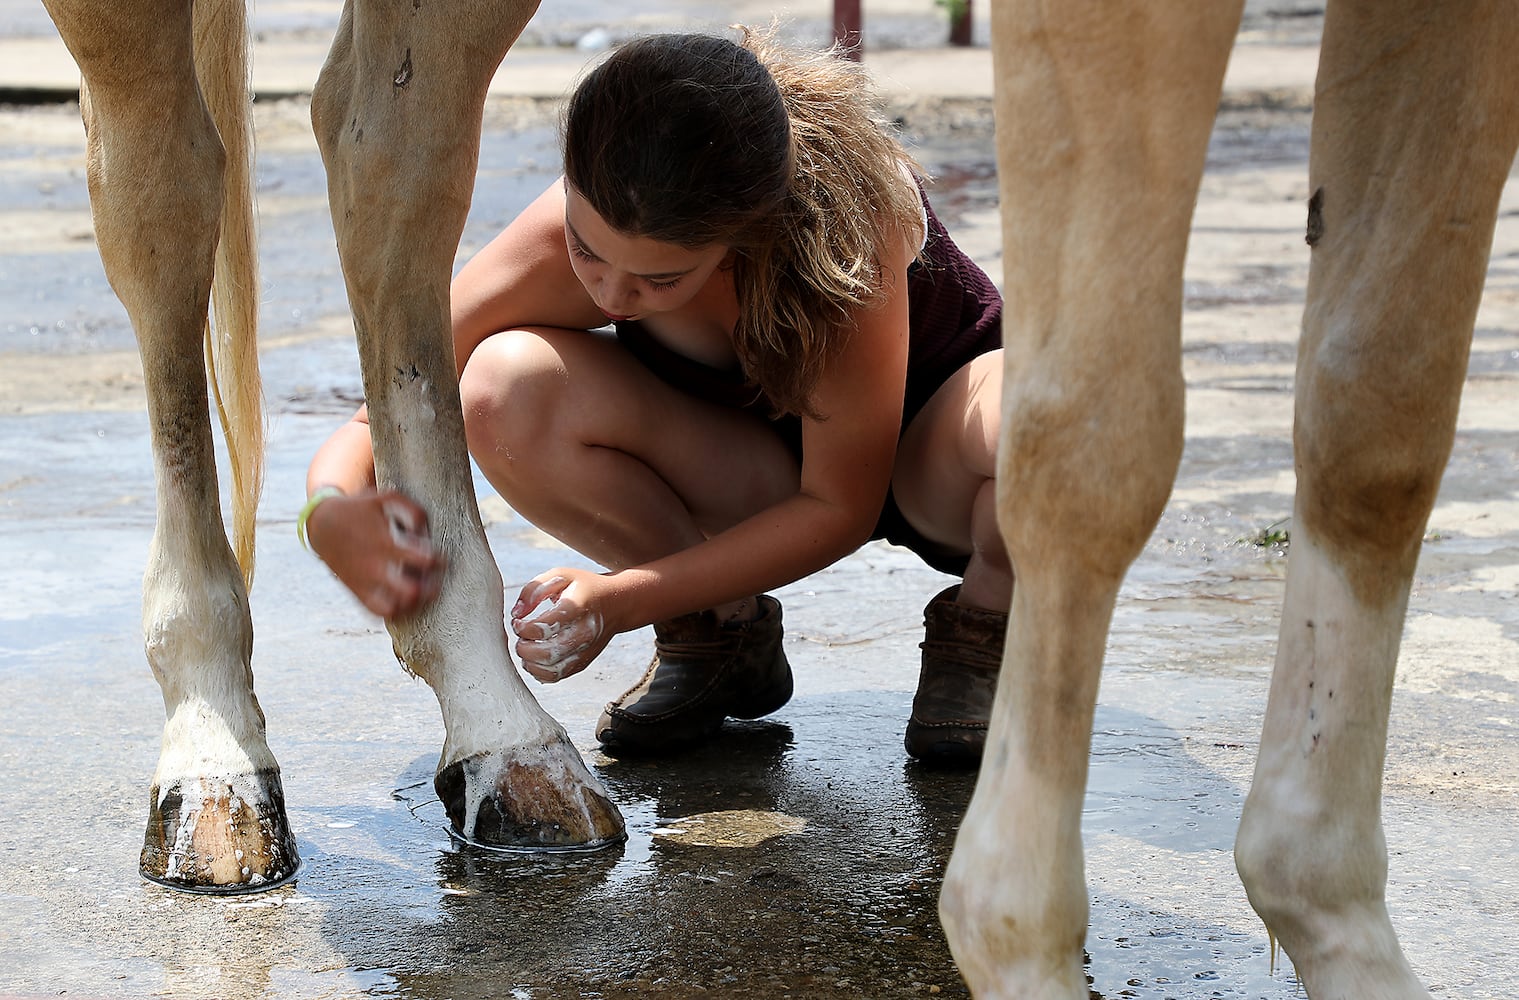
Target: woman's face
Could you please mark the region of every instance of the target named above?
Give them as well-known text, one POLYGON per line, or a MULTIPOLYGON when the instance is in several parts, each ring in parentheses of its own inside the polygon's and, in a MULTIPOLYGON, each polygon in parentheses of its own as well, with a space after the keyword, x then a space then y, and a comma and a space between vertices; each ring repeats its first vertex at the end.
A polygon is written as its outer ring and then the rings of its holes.
POLYGON ((728 256, 728 246, 715 245, 695 250, 621 232, 607 225, 575 188, 566 182, 565 230, 573 271, 599 308, 612 320, 642 319, 654 314, 672 311, 689 303, 728 256))

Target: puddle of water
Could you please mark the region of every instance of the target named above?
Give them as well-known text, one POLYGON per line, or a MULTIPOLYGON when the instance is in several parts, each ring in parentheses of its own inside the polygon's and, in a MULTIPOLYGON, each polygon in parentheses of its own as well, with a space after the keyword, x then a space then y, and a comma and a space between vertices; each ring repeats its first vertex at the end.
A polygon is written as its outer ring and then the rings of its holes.
POLYGON ((802 833, 808 822, 804 819, 775 812, 758 810, 725 810, 668 820, 652 832, 654 836, 690 846, 752 848, 769 839, 802 833))
MULTIPOLYGON (((660 762, 616 761, 587 753, 626 818, 628 839, 616 848, 592 854, 537 856, 485 852, 447 840, 446 816, 430 790, 430 761, 419 760, 404 776, 403 805, 376 835, 413 857, 395 897, 409 927, 402 936, 471 956, 473 982, 495 981, 532 998, 558 996, 543 976, 575 969, 576 980, 612 997, 652 991, 679 996, 700 994, 921 996, 934 984, 944 996, 965 996, 937 924, 937 890, 945 856, 975 777, 967 773, 931 773, 911 766, 881 767, 881 757, 900 762, 901 694, 882 712, 875 704, 884 694, 862 692, 809 707, 803 697, 786 708, 787 723, 736 724, 713 751, 660 762), (859 728, 844 739, 874 748, 867 754, 839 747, 839 712, 855 720, 859 728), (511 937, 492 936, 496 926, 514 927, 511 937)), ((446 996, 440 978, 403 956, 389 965, 413 996, 446 996)))
MULTIPOLYGON (((450 866, 458 869, 468 883, 479 877, 506 879, 529 878, 550 874, 571 875, 579 868, 595 871, 595 878, 606 880, 609 886, 625 885, 645 873, 653 848, 653 834, 659 824, 652 801, 616 799, 624 818, 628 838, 624 842, 581 851, 516 851, 499 849, 466 841, 453 828, 440 801, 433 792, 431 773, 392 791, 392 795, 433 838, 445 838, 439 849, 450 858, 450 866)), ((443 881, 444 895, 460 896, 484 890, 481 886, 460 885, 459 881, 443 881)))

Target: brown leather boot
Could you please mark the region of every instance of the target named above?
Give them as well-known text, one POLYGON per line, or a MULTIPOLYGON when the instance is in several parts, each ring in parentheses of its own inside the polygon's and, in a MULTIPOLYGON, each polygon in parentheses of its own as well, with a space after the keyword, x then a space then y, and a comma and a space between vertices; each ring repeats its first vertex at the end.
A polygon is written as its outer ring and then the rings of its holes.
POLYGON ((716 733, 726 718, 754 719, 776 711, 788 701, 793 691, 792 674, 782 646, 782 616, 780 603, 767 595, 759 596, 760 615, 751 622, 720 624, 709 610, 654 624, 656 655, 639 683, 608 706, 597 723, 596 736, 608 754, 657 754, 686 748, 716 733))
POLYGON ((905 736, 905 746, 910 755, 931 764, 954 766, 977 766, 982 756, 1003 653, 1008 614, 954 603, 959 591, 958 584, 937 595, 925 608, 925 631, 920 678, 905 736))

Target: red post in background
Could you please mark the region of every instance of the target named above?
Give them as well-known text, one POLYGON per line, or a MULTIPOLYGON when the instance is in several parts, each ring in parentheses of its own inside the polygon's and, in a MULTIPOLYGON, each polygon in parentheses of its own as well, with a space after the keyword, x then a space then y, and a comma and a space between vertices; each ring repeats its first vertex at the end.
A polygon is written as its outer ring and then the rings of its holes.
POLYGON ((967 47, 972 45, 972 0, 964 0, 955 8, 956 12, 951 19, 948 43, 953 46, 967 47))
POLYGON ((849 58, 859 61, 863 56, 862 0, 834 0, 834 26, 833 43, 849 58))

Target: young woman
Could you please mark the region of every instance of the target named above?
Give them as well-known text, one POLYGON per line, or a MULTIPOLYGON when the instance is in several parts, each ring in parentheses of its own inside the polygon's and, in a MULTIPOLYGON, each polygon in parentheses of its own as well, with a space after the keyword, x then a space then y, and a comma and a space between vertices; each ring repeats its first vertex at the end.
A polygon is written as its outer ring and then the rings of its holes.
MULTIPOLYGON (((713 734, 727 717, 756 718, 782 707, 793 691, 778 601, 764 593, 825 568, 871 538, 887 538, 963 580, 928 603, 921 677, 905 740, 912 755, 938 762, 979 761, 1000 658, 1013 577, 995 525, 992 482, 1001 403, 1000 298, 989 280, 952 242, 930 209, 905 152, 874 111, 859 66, 824 54, 802 54, 746 32, 741 43, 700 35, 655 36, 626 44, 586 77, 569 102, 563 129, 565 173, 463 269, 453 284, 452 312, 468 446, 483 473, 515 511, 608 570, 550 569, 525 586, 510 613, 523 668, 544 682, 580 672, 617 633, 653 624, 656 654, 644 678, 603 713, 596 734, 608 751, 654 753, 688 747, 713 734)), ((322 446, 308 472, 308 533, 315 550, 370 609, 385 616, 406 614, 433 596, 437 574, 420 509, 403 495, 376 495, 365 411, 322 446), (390 518, 418 527, 413 536, 392 537, 390 518)))

